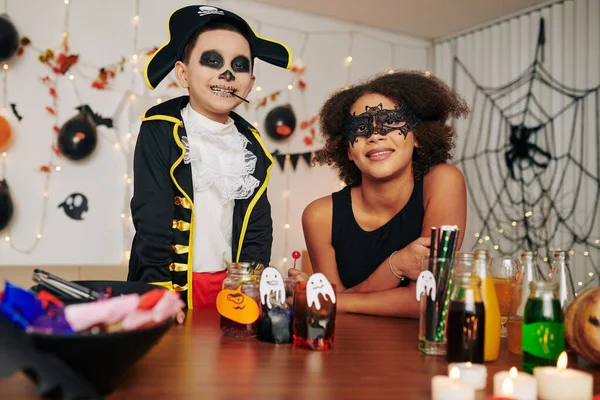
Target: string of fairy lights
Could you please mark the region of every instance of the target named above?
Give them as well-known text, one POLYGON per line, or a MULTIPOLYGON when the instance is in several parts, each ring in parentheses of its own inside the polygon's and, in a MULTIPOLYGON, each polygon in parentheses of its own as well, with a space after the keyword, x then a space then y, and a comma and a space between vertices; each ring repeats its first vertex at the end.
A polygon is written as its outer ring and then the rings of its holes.
MULTIPOLYGON (((125 167, 122 180, 124 191, 122 209, 118 216, 122 221, 123 239, 123 262, 127 262, 130 256, 129 251, 133 234, 133 228, 129 205, 132 183, 133 152, 137 135, 133 133, 139 128, 139 118, 128 118, 127 127, 123 130, 117 120, 126 108, 130 107, 144 96, 136 93, 135 88, 143 67, 142 62, 144 50, 139 48, 140 0, 134 0, 134 8, 131 21, 133 29, 132 55, 126 65, 131 73, 130 85, 119 103, 113 116, 114 126, 110 132, 114 132, 114 139, 98 128, 98 134, 113 146, 115 150, 123 155, 125 167)), ((295 60, 295 65, 301 65, 310 38, 319 35, 348 35, 348 53, 341 62, 346 72, 345 84, 349 85, 352 80, 352 66, 355 59, 354 50, 354 38, 360 35, 390 45, 389 72, 393 72, 396 46, 424 48, 423 46, 406 43, 395 43, 358 30, 338 30, 306 31, 259 21, 249 21, 259 33, 264 26, 274 27, 297 33, 302 36, 300 49, 295 60)), ((47 218, 48 201, 53 175, 64 167, 58 164, 58 155, 51 151, 48 160, 49 172, 44 173, 44 182, 42 190, 42 211, 35 240, 28 246, 17 246, 11 235, 10 225, 6 228, 4 240, 13 251, 29 254, 34 251, 44 234, 47 218)), ((284 266, 288 261, 290 229, 295 228, 290 220, 290 200, 293 194, 291 188, 291 172, 284 168, 284 188, 281 194, 284 212, 284 222, 279 229, 283 230, 283 247, 280 259, 284 266)), ((57 74, 53 77, 53 85, 58 86, 61 79, 69 79, 77 98, 82 102, 79 95, 78 82, 94 80, 80 67, 99 68, 78 62, 65 76, 57 74)), ((309 115, 305 91, 299 86, 298 77, 292 74, 287 85, 281 92, 286 93, 290 103, 294 93, 298 93, 304 117, 309 115)), ((64 4, 64 26, 61 43, 66 44, 69 37, 69 19, 72 0, 61 0, 64 4)), ((7 113, 7 83, 10 72, 9 63, 3 64, 3 87, 2 112, 7 113)), ((254 100, 259 104, 268 95, 257 81, 254 92, 254 100)), ((59 126, 60 116, 58 112, 59 95, 52 99, 52 106, 56 112, 53 116, 54 126, 59 126)), ((0 154, 3 176, 6 170, 6 160, 11 157, 7 151, 0 154)), ((258 111, 255 107, 253 126, 259 127, 258 111)), ((286 160, 290 160, 290 141, 285 146, 286 160)), ((258 78, 262 78, 259 62, 254 73, 258 78)), ((160 103, 163 98, 157 97, 154 102, 160 103)), ((7 14, 7 0, 4 0, 5 10, 7 14)), ((107 88, 102 90, 120 90, 107 88)))
MULTIPOLYGON (((42 209, 35 238, 28 246, 21 246, 16 244, 11 235, 11 224, 6 229, 6 233, 4 239, 9 248, 20 253, 29 254, 35 250, 44 235, 48 212, 48 202, 49 194, 53 172, 60 172, 62 167, 55 163, 57 157, 54 151, 50 151, 48 162, 46 165, 49 169, 44 175, 43 186, 41 194, 42 198, 42 209)), ((65 7, 64 16, 64 21, 62 37, 62 46, 66 46, 69 36, 69 18, 70 0, 64 0, 65 7)), ((2 112, 7 113, 8 112, 6 107, 8 95, 7 95, 9 64, 4 62, 3 68, 4 72, 3 105, 2 112)), ((53 118, 54 126, 58 126, 59 122, 59 104, 58 96, 53 96, 52 100, 53 118)), ((8 157, 8 152, 2 152, 2 159, 3 175, 6 175, 6 160, 8 157)), ((55 90, 61 77, 57 74, 54 81, 47 84, 52 86, 55 90)), ((5 0, 4 5, 5 13, 8 13, 7 1, 5 0)))

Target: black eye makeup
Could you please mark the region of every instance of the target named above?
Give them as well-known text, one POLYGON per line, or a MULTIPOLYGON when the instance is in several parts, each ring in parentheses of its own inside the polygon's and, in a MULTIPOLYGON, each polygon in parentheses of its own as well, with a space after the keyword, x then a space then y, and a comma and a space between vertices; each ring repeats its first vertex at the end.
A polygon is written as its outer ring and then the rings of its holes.
POLYGON ((231 65, 233 72, 248 73, 250 72, 250 61, 247 57, 243 56, 237 56, 232 60, 231 65))
POLYGON ((224 63, 223 57, 217 52, 213 50, 210 50, 203 53, 200 58, 200 64, 207 67, 216 69, 220 69, 223 67, 224 63))

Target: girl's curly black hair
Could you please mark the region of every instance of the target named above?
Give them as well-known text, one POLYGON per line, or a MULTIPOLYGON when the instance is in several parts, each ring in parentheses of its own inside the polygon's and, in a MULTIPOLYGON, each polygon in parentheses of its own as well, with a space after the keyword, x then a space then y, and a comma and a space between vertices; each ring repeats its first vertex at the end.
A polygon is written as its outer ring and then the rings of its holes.
POLYGON ((347 156, 349 142, 342 134, 344 118, 354 103, 363 95, 375 93, 380 94, 392 100, 399 105, 406 103, 420 121, 412 131, 419 146, 414 148, 412 161, 414 178, 421 179, 432 166, 448 161, 451 157, 450 151, 454 146, 455 130, 447 123, 449 118, 466 117, 469 113, 469 108, 465 100, 441 80, 428 73, 417 71, 400 71, 376 76, 364 82, 336 92, 325 102, 319 113, 320 128, 326 141, 325 147, 316 153, 314 161, 320 164, 333 165, 338 171, 340 179, 350 186, 361 185, 361 172, 347 156))

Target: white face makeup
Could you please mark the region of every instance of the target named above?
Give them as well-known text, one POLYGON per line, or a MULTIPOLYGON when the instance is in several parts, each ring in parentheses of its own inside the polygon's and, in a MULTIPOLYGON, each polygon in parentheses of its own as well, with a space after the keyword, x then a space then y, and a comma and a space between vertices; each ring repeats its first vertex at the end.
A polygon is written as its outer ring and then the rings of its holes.
POLYGON ((335 304, 336 300, 335 293, 332 286, 325 276, 321 273, 316 273, 311 275, 307 282, 306 289, 306 293, 307 303, 309 307, 315 306, 317 310, 321 310, 321 306, 318 295, 321 294, 326 301, 329 297, 329 301, 335 304))
POLYGON ((271 303, 271 297, 273 296, 275 300, 281 304, 285 301, 285 288, 282 276, 278 270, 272 267, 266 267, 262 273, 259 287, 261 302, 264 306, 265 303, 270 310, 274 306, 271 303))

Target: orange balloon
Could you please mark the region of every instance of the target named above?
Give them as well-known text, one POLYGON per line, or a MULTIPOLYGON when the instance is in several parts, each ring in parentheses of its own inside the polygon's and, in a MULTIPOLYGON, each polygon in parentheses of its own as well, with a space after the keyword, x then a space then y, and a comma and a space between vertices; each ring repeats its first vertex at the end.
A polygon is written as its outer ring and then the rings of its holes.
POLYGON ((9 123, 4 117, 0 116, 0 150, 2 150, 7 147, 11 140, 12 134, 12 132, 11 127, 9 123))

